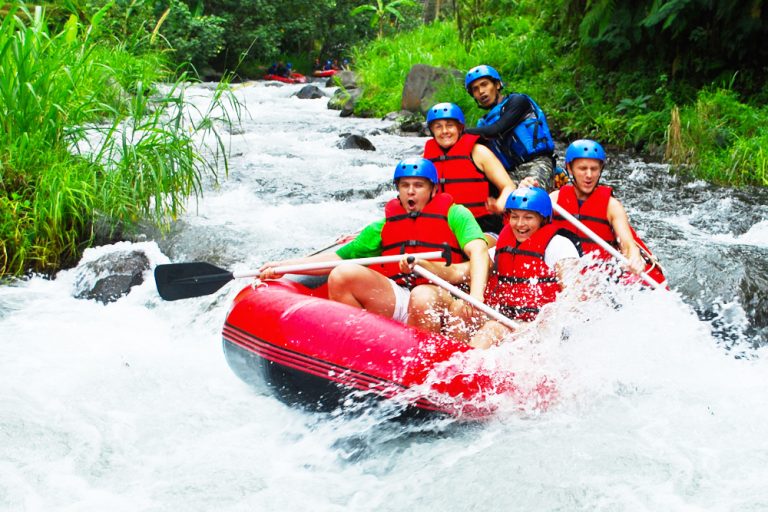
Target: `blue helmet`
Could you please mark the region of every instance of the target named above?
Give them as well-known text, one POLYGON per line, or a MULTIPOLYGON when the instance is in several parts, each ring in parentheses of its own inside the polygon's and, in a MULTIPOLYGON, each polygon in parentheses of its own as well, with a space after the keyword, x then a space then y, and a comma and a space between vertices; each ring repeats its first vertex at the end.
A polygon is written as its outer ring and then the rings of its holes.
POLYGON ((465 88, 471 96, 470 84, 476 80, 485 77, 489 77, 494 80, 499 81, 503 90, 504 84, 499 73, 493 67, 486 65, 478 65, 468 71, 465 77, 465 88))
POLYGON ((437 120, 444 119, 452 119, 457 121, 464 126, 465 122, 465 118, 461 109, 458 105, 451 103, 438 103, 430 108, 427 113, 427 123, 428 125, 437 120))
POLYGON ((550 197, 545 190, 537 187, 530 188, 522 187, 517 189, 509 195, 506 201, 505 208, 509 210, 523 210, 536 212, 547 220, 551 220, 552 214, 552 205, 550 197))
POLYGON ((292 63, 290 62, 289 61, 286 65, 287 68, 290 69, 292 68, 292 63))
POLYGON ((420 157, 411 157, 400 161, 397 165, 395 170, 393 179, 396 184, 400 178, 407 177, 420 177, 428 179, 435 184, 438 184, 438 175, 437 170, 431 161, 420 157))
POLYGON ((567 164, 571 163, 574 159, 585 158, 595 159, 604 163, 606 158, 606 154, 602 146, 598 143, 592 140, 586 139, 580 139, 570 144, 565 153, 565 163, 567 164))

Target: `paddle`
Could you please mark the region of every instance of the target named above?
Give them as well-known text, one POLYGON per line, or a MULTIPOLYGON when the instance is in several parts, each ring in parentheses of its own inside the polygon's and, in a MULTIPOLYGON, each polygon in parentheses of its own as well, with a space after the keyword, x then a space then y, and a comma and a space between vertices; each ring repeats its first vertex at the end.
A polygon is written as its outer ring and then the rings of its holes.
MULTIPOLYGON (((261 273, 257 270, 252 270, 232 272, 204 262, 189 262, 185 263, 164 264, 156 266, 154 273, 156 285, 160 296, 165 300, 171 301, 180 299, 203 296, 213 293, 233 279, 247 277, 255 277, 261 273)), ((302 273, 315 270, 330 269, 345 263, 368 265, 399 262, 403 255, 392 255, 379 257, 324 261, 302 264, 273 267, 273 271, 277 274, 302 273)), ((436 259, 444 257, 444 251, 434 251, 416 254, 420 259, 436 259)))
MULTIPOLYGON (((496 310, 476 299, 450 283, 446 281, 420 265, 414 265, 413 270, 416 273, 448 291, 455 296, 462 299, 481 311, 493 319, 513 330, 519 330, 520 324, 507 317, 496 310)), ((412 257, 408 259, 409 263, 414 262, 412 257)))
MULTIPOLYGON (((556 212, 567 220, 615 258, 619 260, 621 263, 628 264, 629 262, 626 257, 600 237, 593 231, 559 205, 553 202, 552 207, 556 212)), ((666 286, 666 281, 659 283, 645 272, 641 272, 640 277, 654 289, 666 286)))
POLYGON ((340 237, 335 241, 331 244, 325 247, 319 249, 308 255, 313 256, 329 250, 339 245, 345 244, 354 239, 359 233, 359 230, 358 232, 347 234, 340 237))

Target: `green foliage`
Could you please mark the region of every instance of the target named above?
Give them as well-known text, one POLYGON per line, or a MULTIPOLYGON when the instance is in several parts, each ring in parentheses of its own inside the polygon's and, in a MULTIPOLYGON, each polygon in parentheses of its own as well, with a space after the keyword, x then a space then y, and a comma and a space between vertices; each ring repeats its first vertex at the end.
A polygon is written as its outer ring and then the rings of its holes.
MULTIPOLYGON (((167 5, 168 13, 159 32, 166 40, 175 53, 174 57, 177 63, 184 64, 188 63, 197 68, 204 66, 224 49, 225 18, 217 16, 208 16, 202 15, 202 2, 198 2, 194 12, 181 0, 170 0, 167 5)), ((160 6, 165 7, 161 2, 160 6)))
MULTIPOLYGON (((101 18, 97 39, 116 40, 133 54, 153 53, 159 50, 168 50, 178 71, 197 70, 208 75, 214 68, 221 72, 237 72, 240 76, 251 77, 263 74, 265 65, 278 59, 291 60, 300 71, 308 72, 314 56, 341 58, 349 55, 352 43, 371 37, 374 33, 363 18, 350 18, 349 13, 361 0, 113 0, 107 4, 94 0, 66 0, 63 5, 57 4, 48 22, 59 30, 73 12, 78 20, 101 18)), ((401 13, 412 15, 412 11, 405 9, 401 13)), ((407 19, 409 27, 414 23, 407 19)))
MULTIPOLYGON (((557 137, 568 140, 589 136, 605 143, 649 151, 660 157, 666 145, 672 162, 686 164, 698 175, 717 182, 766 185, 766 134, 762 126, 768 126, 765 99, 768 95, 768 87, 742 72, 718 78, 714 85, 697 94, 696 84, 701 75, 688 82, 671 79, 667 66, 650 64, 632 69, 628 66, 618 70, 605 69, 610 60, 593 58, 582 52, 574 51, 577 45, 566 37, 550 36, 553 25, 568 36, 559 12, 569 13, 577 27, 582 19, 579 11, 568 11, 577 3, 564 0, 550 2, 543 11, 538 3, 522 0, 515 3, 512 14, 496 16, 488 26, 476 26, 468 51, 450 22, 437 22, 411 32, 403 32, 356 49, 358 71, 366 93, 358 102, 356 110, 359 114, 379 115, 399 109, 404 80, 413 65, 419 63, 456 69, 462 72, 479 63, 491 64, 502 73, 507 90, 529 94, 542 106, 557 137), (735 86, 739 82, 758 92, 752 105, 739 101, 735 86), (672 114, 679 104, 682 120, 678 142, 670 133, 676 123, 672 114)), ((453 102, 461 105, 469 124, 474 124, 482 113, 458 81, 438 91, 436 100, 453 102)), ((601 21, 591 20, 592 34, 609 33, 620 2, 613 2, 614 15, 601 21)), ((612 2, 590 2, 588 6, 609 8, 612 2)), ((480 2, 473 5, 497 5, 491 2, 480 2)))
MULTIPOLYGON (((373 34, 364 18, 349 17, 349 12, 359 4, 359 0, 205 0, 205 13, 221 21, 220 25, 223 29, 223 40, 219 51, 208 59, 208 64, 219 70, 237 71, 241 76, 256 76, 263 73, 263 68, 270 63, 279 59, 292 61, 298 71, 308 73, 310 63, 315 56, 338 58, 349 54, 349 50, 354 42, 367 39, 373 34)), ((184 27, 179 27, 179 35, 184 34, 184 27)), ((171 45, 177 47, 178 43, 171 45)))
MULTIPOLYGON (((50 271, 75 262, 83 248, 93 241, 95 220, 101 218, 116 231, 145 218, 161 225, 182 212, 188 195, 200 193, 200 177, 216 170, 214 161, 203 160, 192 141, 196 133, 212 128, 210 113, 202 113, 199 122, 191 124, 184 113, 182 80, 168 90, 145 87, 167 76, 158 54, 132 55, 122 45, 108 46, 103 39, 92 40, 99 31, 98 25, 84 25, 71 16, 53 33, 41 7, 31 12, 23 8, 13 8, 6 14, 0 27, 0 168, 0 275, 21 273, 27 270, 50 271)), ((211 108, 222 102, 219 95, 211 108)))
MULTIPOLYGON (((369 112, 377 116, 400 109, 403 84, 413 64, 422 64, 455 69, 463 75, 470 68, 480 63, 491 63, 502 73, 509 88, 513 90, 520 85, 526 85, 531 75, 540 72, 548 67, 554 57, 552 38, 544 33, 540 39, 530 37, 531 23, 523 20, 507 23, 508 32, 504 36, 493 34, 474 43, 470 52, 465 51, 452 21, 436 22, 415 31, 401 32, 390 38, 374 41, 356 50, 357 71, 366 86, 366 95, 357 102, 357 112, 369 112)), ((441 99, 459 104, 463 109, 469 122, 473 122, 483 113, 475 107, 474 102, 463 87, 463 80, 458 80, 437 94, 441 99)))
POLYGON ((460 40, 468 51, 474 41, 481 40, 494 33, 506 34, 505 21, 518 18, 520 4, 519 0, 455 0, 455 18, 460 40))
POLYGON ((388 112, 400 110, 403 84, 412 66, 416 64, 423 64, 447 67, 464 68, 468 57, 461 49, 456 32, 450 22, 436 22, 419 30, 399 33, 391 38, 380 39, 373 41, 364 48, 357 48, 355 52, 356 70, 362 82, 366 84, 365 96, 358 101, 355 109, 359 112, 367 112, 373 115, 382 115, 388 112))
POLYGON ((384 34, 384 30, 386 25, 396 28, 398 22, 404 22, 404 16, 400 9, 407 7, 418 7, 418 4, 412 0, 392 0, 388 2, 384 0, 376 0, 368 4, 364 4, 356 7, 350 11, 350 16, 356 16, 362 14, 368 14, 370 18, 370 26, 377 29, 377 34, 380 39, 384 34))
POLYGON ((685 159, 679 162, 694 166, 697 170, 697 175, 708 180, 721 183, 768 185, 768 153, 765 149, 768 142, 768 107, 754 108, 740 102, 734 91, 725 89, 706 90, 700 92, 695 103, 681 109, 681 148, 677 149, 679 154, 685 155, 685 159))
POLYGON ((586 2, 582 0, 562 0, 550 3, 545 7, 553 18, 552 29, 578 37, 583 56, 608 68, 628 69, 649 66, 666 73, 675 80, 681 79, 699 86, 732 74, 736 70, 741 70, 751 79, 742 85, 760 84, 766 75, 765 62, 768 62, 768 48, 764 43, 768 33, 768 11, 761 0, 738 2, 731 0, 597 0, 586 2))
POLYGON ((220 69, 236 70, 242 61, 247 58, 256 58, 264 62, 276 58, 279 54, 279 44, 281 37, 279 11, 278 6, 273 2, 266 0, 213 0, 206 3, 207 11, 223 19, 224 33, 224 50, 210 63, 220 69))

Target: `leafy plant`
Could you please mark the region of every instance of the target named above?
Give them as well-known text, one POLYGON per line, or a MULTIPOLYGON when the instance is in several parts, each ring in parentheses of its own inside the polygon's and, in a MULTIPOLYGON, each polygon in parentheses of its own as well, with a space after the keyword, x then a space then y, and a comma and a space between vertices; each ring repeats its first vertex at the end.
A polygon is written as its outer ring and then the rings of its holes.
POLYGON ((214 15, 202 15, 203 5, 201 1, 196 4, 194 12, 181 0, 168 0, 168 5, 162 27, 158 27, 158 32, 167 41, 168 45, 174 51, 174 59, 179 63, 190 64, 195 68, 200 68, 204 66, 224 49, 225 19, 214 15))
POLYGON ((622 114, 637 115, 646 112, 648 109, 648 101, 652 96, 648 94, 642 95, 635 98, 622 98, 619 102, 615 109, 617 113, 622 114))
MULTIPOLYGON (((8 10, 0 26, 0 147, 0 206, 0 275, 19 274, 29 270, 50 271, 75 262, 83 248, 94 240, 96 219, 104 219, 109 227, 106 238, 144 219, 162 226, 183 211, 189 195, 199 195, 202 176, 212 174, 215 180, 219 159, 204 159, 193 138, 198 132, 213 130, 212 110, 195 117, 195 122, 187 115, 183 98, 184 76, 168 89, 146 86, 169 76, 160 55, 148 53, 142 59, 128 53, 122 44, 110 46, 92 39, 99 27, 84 24, 72 16, 57 31, 49 32, 49 24, 42 7, 30 11, 20 6, 8 10)), ((224 80, 210 109, 220 106, 228 83, 224 80)), ((216 135, 216 150, 222 157, 225 170, 227 162, 222 139, 216 135)))
POLYGON ((371 27, 377 27, 377 33, 379 38, 383 37, 385 24, 394 22, 392 20, 403 22, 404 17, 400 9, 404 7, 417 7, 420 5, 412 0, 392 0, 388 2, 384 0, 375 0, 374 2, 358 6, 350 11, 350 16, 356 16, 365 13, 369 13, 371 27))

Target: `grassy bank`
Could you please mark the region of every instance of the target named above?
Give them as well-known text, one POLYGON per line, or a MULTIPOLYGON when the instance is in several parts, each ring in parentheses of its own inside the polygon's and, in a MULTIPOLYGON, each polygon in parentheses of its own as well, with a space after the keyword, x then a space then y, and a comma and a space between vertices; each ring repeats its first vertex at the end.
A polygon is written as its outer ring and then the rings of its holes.
MULTIPOLYGON (((365 94, 356 107, 358 111, 380 115, 399 109, 403 83, 411 67, 419 63, 465 71, 480 63, 490 64, 501 72, 507 91, 523 92, 533 97, 544 109, 557 136, 565 141, 589 136, 604 143, 635 149, 661 157, 674 164, 675 170, 721 184, 768 186, 768 106, 751 105, 736 94, 729 83, 715 83, 697 92, 686 89, 685 84, 671 84, 668 76, 640 69, 634 72, 608 73, 578 59, 576 55, 541 27, 542 21, 524 13, 520 16, 505 18, 503 29, 482 39, 476 39, 468 50, 460 43, 454 22, 437 22, 414 31, 375 41, 356 51, 355 60, 365 94)), ((451 101, 461 106, 472 125, 482 113, 463 88, 463 81, 445 85, 436 97, 435 101, 451 101)))
POLYGON ((162 92, 150 86, 170 77, 162 52, 137 51, 109 38, 98 39, 98 14, 86 25, 73 15, 61 29, 51 32, 43 9, 11 8, 3 18, 0 35, 0 170, 0 275, 18 275, 28 270, 49 272, 76 262, 83 249, 95 241, 97 225, 107 226, 100 235, 109 240, 145 219, 161 226, 182 212, 188 196, 199 194, 202 175, 217 170, 199 154, 192 139, 198 131, 211 129, 210 115, 191 125, 182 110, 184 77, 162 92))

